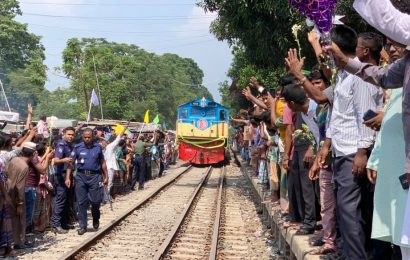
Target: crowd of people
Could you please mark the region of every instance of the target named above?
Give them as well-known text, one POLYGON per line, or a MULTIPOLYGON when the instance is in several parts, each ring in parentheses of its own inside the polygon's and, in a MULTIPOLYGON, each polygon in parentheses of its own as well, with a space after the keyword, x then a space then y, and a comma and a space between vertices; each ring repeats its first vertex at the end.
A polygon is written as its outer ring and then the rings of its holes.
POLYGON ((309 240, 314 249, 311 254, 326 254, 332 259, 362 260, 367 259, 410 259, 410 200, 408 196, 410 165, 410 100, 410 47, 409 30, 410 16, 396 10, 389 1, 366 1, 356 0, 354 5, 358 12, 371 24, 385 34, 370 32, 358 33, 346 25, 336 25, 330 33, 332 46, 324 46, 316 32, 310 31, 307 37, 317 58, 317 65, 308 73, 304 72, 304 58, 298 57, 297 49, 289 49, 285 61, 287 73, 279 79, 279 85, 271 89, 253 76, 241 93, 253 104, 252 108, 241 109, 236 117, 231 119, 237 129, 234 144, 241 153, 241 158, 250 168, 260 185, 265 185, 271 196, 264 202, 273 204, 273 209, 279 209, 284 228, 297 229, 296 235, 321 234, 309 240), (327 61, 334 59, 335 68, 327 61))
POLYGON ((134 134, 127 131, 127 126, 119 130, 109 126, 101 126, 90 128, 83 125, 61 129, 49 128, 46 116, 42 116, 37 123, 32 122, 33 109, 29 104, 27 121, 21 134, 0 132, 0 256, 16 256, 24 252, 19 250, 34 247, 32 236, 50 230, 56 234, 64 234, 79 225, 78 234, 83 235, 87 230, 87 210, 91 206, 93 229, 99 229, 100 209, 101 203, 112 203, 116 197, 132 191, 144 189, 144 181, 163 176, 169 164, 174 163, 175 139, 171 132, 156 131, 152 133, 134 134))

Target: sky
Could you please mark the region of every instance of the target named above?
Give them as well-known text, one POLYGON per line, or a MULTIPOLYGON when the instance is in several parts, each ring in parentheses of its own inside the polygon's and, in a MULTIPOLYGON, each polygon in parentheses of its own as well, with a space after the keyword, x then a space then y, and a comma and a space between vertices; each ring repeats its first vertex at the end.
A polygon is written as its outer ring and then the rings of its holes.
POLYGON ((192 58, 204 72, 204 79, 203 83, 213 95, 216 101, 220 101, 220 96, 218 90, 218 83, 228 79, 226 73, 232 61, 231 51, 227 43, 218 41, 209 31, 209 25, 215 19, 216 15, 211 13, 205 13, 203 9, 195 5, 195 0, 59 0, 21 0, 20 4, 23 15, 16 19, 27 24, 30 32, 42 36, 42 42, 45 47, 46 58, 45 63, 49 69, 46 88, 52 90, 58 87, 69 87, 69 82, 54 69, 62 65, 62 53, 68 39, 73 38, 94 37, 105 38, 109 41, 123 43, 134 44, 146 50, 157 54, 174 53, 185 58, 192 58))

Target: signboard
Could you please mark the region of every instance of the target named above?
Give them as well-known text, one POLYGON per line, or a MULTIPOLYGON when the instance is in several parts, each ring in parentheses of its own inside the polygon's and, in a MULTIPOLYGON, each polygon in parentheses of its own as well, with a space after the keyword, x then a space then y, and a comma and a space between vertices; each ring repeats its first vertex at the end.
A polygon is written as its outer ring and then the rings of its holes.
POLYGON ((4 111, 0 111, 0 121, 17 122, 19 121, 19 113, 4 111))

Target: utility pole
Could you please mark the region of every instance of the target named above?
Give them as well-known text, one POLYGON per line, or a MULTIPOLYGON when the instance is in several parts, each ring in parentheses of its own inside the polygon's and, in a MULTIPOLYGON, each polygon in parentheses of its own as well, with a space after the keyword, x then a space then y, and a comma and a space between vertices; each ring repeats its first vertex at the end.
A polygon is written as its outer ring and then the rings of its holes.
POLYGON ((9 111, 10 113, 11 111, 11 109, 9 104, 8 99, 5 92, 2 81, 1 80, 0 78, 0 85, 2 93, 5 99, 6 104, 9 111))

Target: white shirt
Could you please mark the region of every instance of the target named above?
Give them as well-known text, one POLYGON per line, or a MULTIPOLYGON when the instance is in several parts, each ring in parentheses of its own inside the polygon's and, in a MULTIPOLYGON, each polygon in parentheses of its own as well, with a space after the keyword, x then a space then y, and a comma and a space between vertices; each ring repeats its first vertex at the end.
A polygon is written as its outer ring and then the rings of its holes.
POLYGON ((317 116, 316 111, 317 107, 317 103, 311 99, 310 98, 309 107, 307 113, 308 114, 302 113, 301 114, 303 119, 305 123, 314 136, 316 141, 317 147, 319 150, 320 142, 319 143, 320 136, 319 129, 317 123, 317 116))
POLYGON ((38 120, 37 127, 37 133, 43 135, 44 138, 48 138, 49 136, 49 132, 48 128, 46 124, 47 123, 42 120, 40 120, 39 122, 38 120))
POLYGON ((329 127, 326 132, 326 137, 332 139, 332 147, 335 153, 333 154, 337 157, 355 154, 359 148, 368 148, 373 145, 375 138, 375 131, 363 124, 363 116, 368 110, 379 111, 383 104, 383 94, 382 90, 374 85, 367 83, 358 77, 354 75, 343 72, 346 76, 341 75, 334 89, 334 97, 332 113, 330 118, 329 127))
POLYGON ((355 0, 353 6, 360 15, 371 25, 387 36, 395 41, 399 42, 406 45, 410 45, 410 15, 401 12, 395 8, 389 0, 355 0))
POLYGON ((107 145, 104 152, 104 156, 106 163, 107 169, 119 170, 119 169, 115 154, 115 151, 121 139, 121 136, 117 136, 115 140, 111 143, 107 145))

